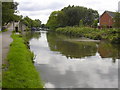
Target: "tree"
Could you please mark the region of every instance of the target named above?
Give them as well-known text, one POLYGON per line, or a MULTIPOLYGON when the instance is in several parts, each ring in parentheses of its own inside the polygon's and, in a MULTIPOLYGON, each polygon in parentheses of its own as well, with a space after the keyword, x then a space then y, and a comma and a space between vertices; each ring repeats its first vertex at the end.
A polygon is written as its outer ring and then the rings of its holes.
POLYGON ((36 22, 36 27, 40 27, 41 25, 41 21, 38 19, 33 20, 36 22))
POLYGON ((24 24, 30 28, 33 27, 40 27, 41 25, 41 21, 38 19, 33 20, 27 16, 23 18, 22 21, 24 24))
POLYGON ((30 28, 31 28, 33 24, 31 23, 33 23, 32 19, 27 16, 23 18, 23 23, 30 28))
POLYGON ((18 3, 14 2, 2 2, 2 25, 8 24, 6 23, 16 20, 20 19, 18 18, 20 17, 14 14, 15 13, 17 12, 17 9, 18 3), (7 18, 6 19, 6 17, 7 17, 7 18))
POLYGON ((99 15, 97 11, 96 10, 88 9, 85 7, 75 6, 71 6, 69 5, 68 7, 64 7, 61 11, 56 11, 52 12, 47 23, 47 26, 51 29, 56 29, 58 27, 73 26, 79 26, 80 24, 81 19, 84 26, 89 26, 93 25, 94 21, 94 20, 99 18, 99 15))
POLYGON ((55 12, 52 12, 46 25, 48 27, 53 30, 57 27, 59 26, 58 21, 58 17, 57 19, 58 13, 58 11, 53 11, 55 12))
POLYGON ((98 25, 98 20, 94 20, 92 27, 93 25, 93 27, 97 27, 98 25))
POLYGON ((120 28, 120 13, 118 12, 116 12, 116 14, 114 18, 115 22, 114 26, 118 28, 120 28))
POLYGON ((80 20, 79 25, 81 27, 83 27, 83 22, 84 21, 80 20))

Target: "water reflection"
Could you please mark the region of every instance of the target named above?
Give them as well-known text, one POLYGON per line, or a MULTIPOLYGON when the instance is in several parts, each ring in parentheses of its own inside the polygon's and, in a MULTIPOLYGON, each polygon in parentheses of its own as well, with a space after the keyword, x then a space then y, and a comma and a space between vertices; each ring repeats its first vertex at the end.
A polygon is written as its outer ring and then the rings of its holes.
POLYGON ((108 42, 104 42, 104 41, 100 43, 98 48, 98 52, 99 52, 101 57, 104 58, 112 58, 113 60, 114 63, 116 59, 120 59, 119 50, 120 50, 119 45, 115 45, 108 42))
POLYGON ((54 33, 48 33, 47 36, 48 43, 51 50, 52 51, 57 51, 61 52, 61 54, 65 55, 68 59, 68 57, 73 58, 80 58, 88 56, 94 56, 96 54, 97 50, 97 48, 96 43, 92 42, 87 43, 89 42, 76 42, 72 41, 72 42, 64 40, 67 38, 61 36, 61 37, 54 33))
POLYGON ((39 39, 41 35, 41 32, 37 32, 33 31, 30 32, 29 30, 28 32, 24 32, 23 35, 27 41, 30 41, 32 38, 39 39))
POLYGON ((34 52, 36 56, 35 61, 35 65, 42 78, 42 79, 45 83, 45 87, 48 88, 117 88, 118 86, 118 59, 116 58, 119 58, 117 54, 117 48, 110 44, 103 42, 98 43, 94 42, 84 42, 72 41, 72 37, 68 37, 63 35, 59 35, 52 33, 41 32, 40 37, 36 39, 34 36, 30 41, 30 47, 33 52, 34 52), (112 49, 110 55, 108 51, 108 53, 109 55, 102 54, 110 49, 112 49), (116 61, 115 63, 112 63, 112 58, 114 57, 116 61))
POLYGON ((100 43, 96 42, 83 42, 85 41, 81 42, 72 41, 68 40, 73 38, 71 37, 66 36, 62 35, 59 35, 55 33, 47 33, 47 40, 51 51, 57 51, 64 55, 68 58, 68 57, 73 58, 81 58, 91 56, 95 56, 97 52, 98 53, 99 53, 102 59, 103 58, 112 58, 114 63, 116 59, 120 58, 118 54, 119 51, 118 46, 119 45, 113 45, 109 42, 105 41, 101 41, 100 43))

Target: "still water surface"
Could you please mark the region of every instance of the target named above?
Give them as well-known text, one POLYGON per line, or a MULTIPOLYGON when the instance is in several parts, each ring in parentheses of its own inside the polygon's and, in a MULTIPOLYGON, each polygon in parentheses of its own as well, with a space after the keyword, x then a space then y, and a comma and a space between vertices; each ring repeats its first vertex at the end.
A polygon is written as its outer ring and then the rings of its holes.
POLYGON ((117 45, 113 45, 108 42, 104 41, 96 42, 98 41, 93 41, 83 38, 75 38, 57 34, 44 31, 40 31, 42 32, 31 32, 33 33, 27 35, 27 37, 30 41, 30 47, 31 51, 33 51, 36 56, 35 59, 35 66, 37 70, 40 74, 40 76, 45 84, 46 89, 47 88, 117 88, 118 86, 118 57, 119 59, 118 51, 118 47, 117 45))

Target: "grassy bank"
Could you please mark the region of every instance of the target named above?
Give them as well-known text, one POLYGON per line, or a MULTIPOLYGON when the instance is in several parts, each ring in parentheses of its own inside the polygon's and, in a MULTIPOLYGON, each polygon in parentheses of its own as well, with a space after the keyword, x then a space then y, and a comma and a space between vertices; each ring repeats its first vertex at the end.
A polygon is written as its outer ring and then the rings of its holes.
POLYGON ((119 33, 120 35, 120 30, 118 29, 96 29, 88 27, 80 27, 82 28, 78 27, 66 27, 64 28, 58 28, 57 27, 56 32, 65 34, 73 36, 81 37, 85 37, 97 40, 106 39, 112 42, 113 43, 120 43, 119 39, 120 39, 119 33))
POLYGON ((6 71, 3 71, 3 76, 2 87, 5 88, 43 88, 43 85, 41 81, 40 80, 39 75, 34 66, 32 62, 33 58, 33 56, 34 56, 32 52, 30 52, 30 51, 24 43, 25 43, 22 37, 19 35, 12 34, 13 41, 10 46, 10 50, 7 57, 8 63, 9 63, 8 68, 6 71))

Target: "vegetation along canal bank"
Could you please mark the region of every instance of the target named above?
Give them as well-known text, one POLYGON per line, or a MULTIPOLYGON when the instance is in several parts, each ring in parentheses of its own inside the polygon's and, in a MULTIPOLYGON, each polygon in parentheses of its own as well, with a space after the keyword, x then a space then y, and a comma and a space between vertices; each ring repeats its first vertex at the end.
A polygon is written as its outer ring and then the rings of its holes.
POLYGON ((120 39, 119 35, 120 31, 119 29, 104 29, 100 30, 102 29, 98 29, 87 27, 80 27, 82 28, 78 27, 66 27, 62 28, 58 28, 55 30, 56 32, 65 34, 73 36, 82 37, 86 37, 91 39, 100 40, 108 40, 113 43, 120 43, 119 39, 120 39))
POLYGON ((25 43, 26 43, 22 37, 21 35, 12 34, 13 41, 10 46, 10 50, 8 54, 7 58, 9 65, 7 66, 7 70, 4 70, 4 68, 3 68, 4 72, 3 70, 3 75, 2 87, 5 88, 43 88, 43 85, 39 77, 39 75, 34 66, 32 62, 33 62, 33 60, 34 54, 30 51, 25 43))

